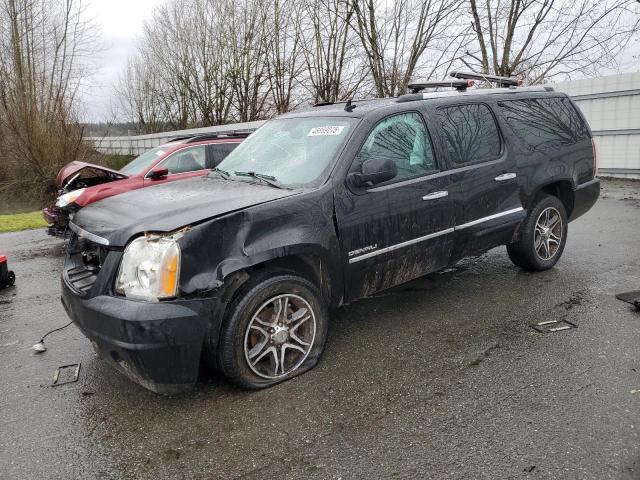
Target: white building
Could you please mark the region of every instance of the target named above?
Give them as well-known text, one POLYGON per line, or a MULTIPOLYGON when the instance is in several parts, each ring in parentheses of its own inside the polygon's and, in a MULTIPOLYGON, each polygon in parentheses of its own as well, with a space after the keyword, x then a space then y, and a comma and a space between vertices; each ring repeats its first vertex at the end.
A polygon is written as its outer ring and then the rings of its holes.
POLYGON ((640 72, 556 83, 552 85, 556 90, 567 93, 576 102, 587 118, 595 138, 598 152, 598 175, 603 176, 611 176, 640 178, 640 72))

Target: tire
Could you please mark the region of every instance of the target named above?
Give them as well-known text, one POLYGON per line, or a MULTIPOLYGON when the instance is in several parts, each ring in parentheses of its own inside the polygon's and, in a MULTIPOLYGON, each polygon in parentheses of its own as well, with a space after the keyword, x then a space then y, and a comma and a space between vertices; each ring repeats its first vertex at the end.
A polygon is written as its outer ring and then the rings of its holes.
POLYGON ((217 364, 221 372, 233 382, 246 389, 258 389, 265 388, 290 379, 311 369, 318 363, 324 349, 328 331, 328 308, 318 288, 310 281, 292 272, 274 271, 264 271, 249 279, 241 288, 226 310, 217 351, 217 364), (286 318, 281 314, 286 304, 286 318))
POLYGON ((536 198, 535 202, 522 225, 518 240, 506 247, 509 257, 514 264, 528 271, 543 271, 552 268, 561 257, 566 243, 568 222, 565 208, 563 204, 556 196, 544 195, 536 198), (545 225, 552 226, 546 230, 545 225))

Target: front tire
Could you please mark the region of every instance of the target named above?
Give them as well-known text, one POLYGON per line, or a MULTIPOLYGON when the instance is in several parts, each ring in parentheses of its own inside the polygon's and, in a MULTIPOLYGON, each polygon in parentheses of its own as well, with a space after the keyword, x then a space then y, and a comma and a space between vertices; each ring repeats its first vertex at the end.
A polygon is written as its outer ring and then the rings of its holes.
POLYGON ((248 389, 259 389, 268 387, 294 377, 311 369, 317 364, 323 351, 328 329, 328 310, 321 294, 312 282, 294 273, 266 271, 251 278, 245 283, 229 306, 223 324, 218 351, 218 364, 223 374, 236 384, 248 389))
POLYGON ((552 268, 562 255, 566 243, 567 233, 567 215, 564 205, 557 197, 548 195, 538 197, 522 225, 518 240, 514 243, 506 246, 509 257, 514 264, 526 270, 533 271, 542 271, 552 268))

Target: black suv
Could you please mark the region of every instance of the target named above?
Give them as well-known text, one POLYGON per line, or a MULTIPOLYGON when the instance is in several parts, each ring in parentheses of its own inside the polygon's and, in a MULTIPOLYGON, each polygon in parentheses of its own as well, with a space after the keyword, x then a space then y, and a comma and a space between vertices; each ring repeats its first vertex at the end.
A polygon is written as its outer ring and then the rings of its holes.
POLYGON ((592 136, 584 117, 567 96, 544 87, 508 87, 466 90, 467 80, 452 80, 455 90, 425 93, 423 85, 412 86, 414 93, 393 98, 320 105, 269 121, 239 146, 208 176, 125 193, 82 209, 71 223, 72 235, 62 277, 62 301, 71 319, 92 342, 98 353, 147 389, 166 394, 182 391, 196 383, 201 357, 239 385, 252 389, 270 386, 313 368, 319 360, 328 334, 329 310, 456 263, 460 259, 504 244, 513 263, 527 270, 548 270, 559 260, 566 242, 568 224, 594 206, 599 194, 592 136))

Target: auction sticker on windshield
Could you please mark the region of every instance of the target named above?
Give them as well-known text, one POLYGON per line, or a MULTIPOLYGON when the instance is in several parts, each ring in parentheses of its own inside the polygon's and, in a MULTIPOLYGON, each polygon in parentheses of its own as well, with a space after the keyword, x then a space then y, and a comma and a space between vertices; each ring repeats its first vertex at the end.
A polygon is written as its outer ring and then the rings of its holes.
POLYGON ((344 128, 344 126, 323 126, 321 127, 316 127, 312 128, 308 134, 308 136, 323 136, 334 135, 332 136, 340 135, 344 128))

